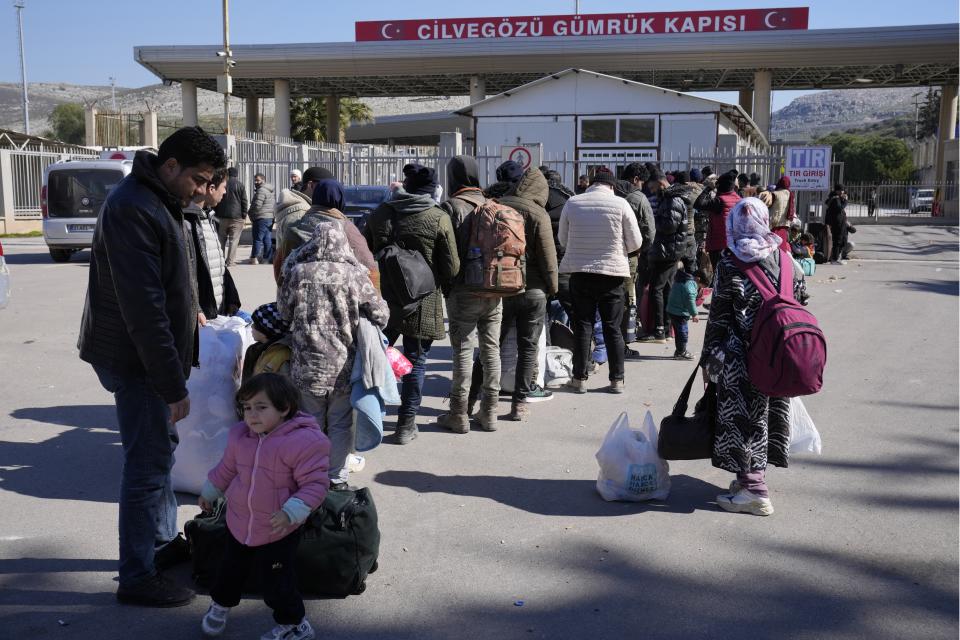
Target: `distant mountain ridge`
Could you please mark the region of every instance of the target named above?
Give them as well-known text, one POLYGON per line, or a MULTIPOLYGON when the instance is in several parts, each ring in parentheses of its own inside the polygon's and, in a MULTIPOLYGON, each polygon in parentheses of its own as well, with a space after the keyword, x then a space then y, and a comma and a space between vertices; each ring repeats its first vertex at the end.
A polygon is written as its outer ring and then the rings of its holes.
MULTIPOLYGON (((855 129, 914 113, 913 94, 927 92, 922 88, 898 88, 894 89, 856 89, 828 91, 799 97, 783 108, 773 113, 770 140, 805 140, 834 131, 855 129)), ((84 104, 96 102, 101 110, 109 110, 111 106, 111 88, 107 86, 72 85, 65 83, 34 83, 29 85, 31 129, 35 134, 49 130, 49 115, 58 104, 69 102, 84 104)), ((181 116, 181 95, 179 87, 157 84, 134 89, 116 87, 117 107, 123 111, 136 112, 154 109, 162 118, 179 120, 181 116)), ((469 104, 467 96, 443 97, 364 98, 376 117, 381 116, 456 110, 469 104)), ((20 85, 13 83, 0 83, 0 128, 22 130, 22 119, 20 85)), ((215 116, 223 113, 223 96, 214 92, 198 89, 198 112, 200 116, 215 116)), ((231 112, 238 116, 244 114, 245 102, 242 98, 231 98, 231 112)), ((273 120, 273 99, 262 100, 263 117, 273 120)))

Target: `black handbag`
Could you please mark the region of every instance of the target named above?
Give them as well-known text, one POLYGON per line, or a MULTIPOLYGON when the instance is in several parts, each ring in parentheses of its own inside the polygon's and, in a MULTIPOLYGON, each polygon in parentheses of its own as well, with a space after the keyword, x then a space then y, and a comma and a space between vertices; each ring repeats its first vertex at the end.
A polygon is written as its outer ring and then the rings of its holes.
POLYGON ((692 460, 712 458, 715 428, 716 408, 716 385, 712 383, 708 384, 703 398, 697 403, 693 417, 686 417, 688 402, 693 383, 700 369, 698 365, 684 387, 675 405, 672 413, 661 421, 658 439, 658 453, 664 460, 692 460))

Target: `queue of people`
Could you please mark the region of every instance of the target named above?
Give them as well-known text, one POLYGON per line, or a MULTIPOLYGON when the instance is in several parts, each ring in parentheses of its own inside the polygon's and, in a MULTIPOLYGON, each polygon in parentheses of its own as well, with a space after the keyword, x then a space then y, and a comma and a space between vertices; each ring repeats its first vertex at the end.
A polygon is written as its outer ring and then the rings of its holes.
MULTIPOLYGON (((510 329, 516 332, 516 375, 508 421, 528 420, 531 404, 550 400, 554 393, 535 383, 538 345, 549 307, 561 307, 573 332, 573 374, 566 390, 581 395, 593 370, 593 342, 600 336, 608 352, 608 393, 625 393, 625 360, 636 358, 629 319, 645 301, 651 312, 641 319, 643 342, 675 342, 675 358, 690 361, 688 322, 699 322, 699 302, 712 286, 712 299, 700 363, 719 391, 714 465, 737 475, 718 503, 723 509, 768 516, 773 510, 763 473, 768 465, 787 466, 789 432, 786 402, 760 394, 744 374, 751 327, 761 293, 742 272, 741 263, 755 263, 776 283, 795 214, 788 179, 765 191, 749 176, 741 187, 732 172, 718 176, 710 168, 664 175, 655 164, 630 164, 617 176, 604 166, 581 178, 572 194, 556 172, 506 162, 497 169, 497 182, 484 188, 476 158, 458 155, 446 166, 449 197, 442 199, 435 169, 409 164, 392 196, 369 215, 362 233, 343 215, 343 185, 321 167, 295 172, 274 206, 271 188, 259 174, 252 208, 217 142, 197 126, 170 135, 156 154, 138 151, 132 173, 107 198, 95 234, 79 349, 116 401, 124 459, 120 504, 120 601, 149 606, 179 606, 195 595, 159 572, 183 553, 170 474, 177 442, 176 423, 191 411, 186 381, 197 361, 198 329, 211 317, 236 313, 242 303, 229 271, 236 254, 238 212, 276 225, 275 300, 253 313, 254 344, 248 352, 238 401, 243 419, 233 429, 222 462, 210 473, 199 502, 206 507, 220 497, 246 495, 245 505, 228 515, 228 554, 202 625, 208 636, 222 633, 246 571, 255 566, 279 568, 267 581, 264 592, 278 625, 263 638, 305 639, 314 637, 290 570, 298 529, 329 490, 348 489, 355 428, 351 384, 356 361, 372 358, 367 336, 399 344, 411 367, 401 380, 394 443, 407 446, 415 439, 428 358, 435 343, 445 338, 447 318, 452 347, 450 407, 436 422, 453 433, 467 434, 473 418, 485 432, 498 429, 502 350, 510 329), (423 266, 418 277, 433 278, 425 293, 411 302, 399 299, 378 263, 390 247, 423 266), (268 441, 271 482, 254 487, 250 467, 268 441)), ((258 222, 252 263, 261 259, 270 224, 258 222)), ((805 303, 803 274, 793 269, 793 295, 805 303)))

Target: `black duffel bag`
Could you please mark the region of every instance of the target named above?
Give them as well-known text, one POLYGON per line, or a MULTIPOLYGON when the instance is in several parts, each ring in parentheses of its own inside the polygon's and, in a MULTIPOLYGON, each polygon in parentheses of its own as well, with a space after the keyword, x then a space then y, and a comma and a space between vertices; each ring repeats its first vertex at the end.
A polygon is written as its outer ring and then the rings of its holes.
POLYGON ((700 370, 699 364, 684 387, 674 407, 672 415, 666 417, 661 421, 658 442, 658 453, 664 460, 692 460, 712 458, 716 413, 716 385, 712 383, 708 384, 703 398, 697 403, 693 417, 686 417, 688 402, 693 383, 700 370))
MULTIPOLYGON (((368 574, 376 571, 380 539, 376 509, 369 490, 363 488, 355 490, 330 491, 320 508, 314 511, 303 526, 296 556, 296 568, 299 590, 305 594, 343 597, 362 593, 366 587, 365 581, 368 574)), ((194 580, 201 586, 210 587, 218 571, 227 535, 225 500, 220 500, 214 506, 212 512, 203 512, 185 524, 184 530, 190 546, 194 580)), ((251 572, 244 587, 245 592, 259 592, 256 573, 251 572)))

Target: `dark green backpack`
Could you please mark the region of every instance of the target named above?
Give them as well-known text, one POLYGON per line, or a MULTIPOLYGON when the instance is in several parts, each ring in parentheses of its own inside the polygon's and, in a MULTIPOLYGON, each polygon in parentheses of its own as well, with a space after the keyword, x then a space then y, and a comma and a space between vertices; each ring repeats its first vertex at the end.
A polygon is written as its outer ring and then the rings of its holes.
MULTIPOLYGON (((363 487, 354 491, 330 491, 321 507, 314 511, 302 528, 296 559, 296 568, 299 588, 302 593, 307 594, 343 597, 362 593, 365 589, 366 576, 376 571, 380 539, 376 509, 369 490, 363 487)), ((208 587, 212 584, 219 566, 227 533, 225 500, 216 503, 211 513, 203 512, 185 524, 184 531, 190 544, 194 579, 201 586, 208 587)), ((252 593, 260 590, 252 571, 244 590, 252 593)))

